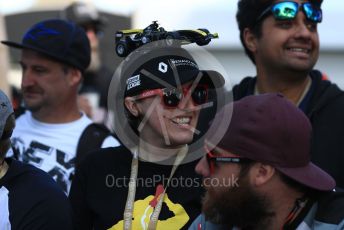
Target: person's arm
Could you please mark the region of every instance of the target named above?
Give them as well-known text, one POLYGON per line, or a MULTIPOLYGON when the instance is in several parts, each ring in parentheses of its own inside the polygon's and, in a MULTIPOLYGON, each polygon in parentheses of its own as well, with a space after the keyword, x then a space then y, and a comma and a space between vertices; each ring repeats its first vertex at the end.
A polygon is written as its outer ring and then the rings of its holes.
POLYGON ((69 230, 73 230, 72 215, 71 207, 69 202, 65 194, 61 190, 53 191, 49 191, 45 191, 48 193, 41 196, 45 197, 41 200, 34 206, 32 208, 25 218, 19 225, 23 227, 18 228, 21 229, 44 230, 48 229, 51 230, 62 230, 60 229, 69 230))
MULTIPOLYGON (((53 179, 52 177, 45 172, 33 166, 16 161, 16 160, 7 158, 6 163, 10 166, 4 178, 4 184, 2 188, 6 188, 7 192, 4 198, 7 198, 10 221, 12 229, 23 230, 62 230, 60 229, 71 230, 73 229, 71 205, 66 195, 53 179)), ((0 215, 3 213, 0 207, 0 215)))
POLYGON ((73 218, 74 226, 76 230, 93 230, 93 216, 91 211, 87 204, 86 196, 87 190, 86 184, 87 178, 87 168, 86 161, 83 161, 76 170, 75 176, 73 179, 69 195, 69 199, 72 206, 73 214, 73 218))

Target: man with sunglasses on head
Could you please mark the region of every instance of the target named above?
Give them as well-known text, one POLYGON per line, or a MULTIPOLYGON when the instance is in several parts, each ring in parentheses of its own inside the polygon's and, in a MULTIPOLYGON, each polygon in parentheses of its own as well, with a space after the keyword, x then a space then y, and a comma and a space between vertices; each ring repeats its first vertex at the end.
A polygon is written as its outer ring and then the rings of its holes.
POLYGON ((344 159, 343 155, 344 143, 344 93, 334 84, 327 80, 321 72, 313 69, 319 57, 319 37, 317 28, 322 19, 321 0, 312 0, 306 1, 296 0, 292 1, 254 0, 240 0, 238 3, 237 20, 240 32, 240 39, 249 58, 255 64, 257 73, 256 77, 247 77, 233 88, 234 99, 237 100, 248 95, 256 95, 271 92, 280 92, 304 112, 310 120, 313 128, 313 140, 311 153, 312 161, 334 177, 339 187, 344 187, 344 159))
MULTIPOLYGON (((206 191, 202 207, 203 214, 197 218, 189 229, 194 230, 213 230, 217 229, 248 230, 275 230, 279 229, 288 230, 344 230, 344 193, 334 191, 335 181, 331 176, 310 161, 311 131, 311 125, 304 113, 282 95, 278 93, 269 93, 256 96, 248 96, 233 103, 233 112, 230 125, 221 140, 217 143, 205 140, 205 148, 207 152, 205 160, 201 160, 196 167, 196 171, 203 176, 203 181, 206 191)), ((224 108, 215 116, 214 123, 218 121, 217 117, 224 117, 224 108)))
POLYGON ((225 80, 218 72, 201 70, 188 52, 180 48, 157 48, 149 51, 145 50, 135 51, 124 61, 120 72, 121 84, 113 99, 118 100, 116 109, 118 118, 124 111, 123 118, 119 118, 114 127, 123 126, 123 132, 136 134, 131 144, 128 144, 130 137, 125 138, 117 132, 118 136, 124 144, 120 147, 104 149, 90 154, 77 169, 70 193, 70 198, 75 214, 76 229, 88 230, 96 229, 187 229, 194 219, 201 213, 201 196, 203 192, 200 176, 195 173, 194 168, 198 161, 197 159, 186 161, 190 150, 188 145, 192 142, 194 133, 198 134, 196 127, 200 111, 208 101, 209 89, 223 86, 225 80), (138 59, 134 58, 136 54, 140 55, 138 59), (188 185, 183 182, 189 181, 188 185))

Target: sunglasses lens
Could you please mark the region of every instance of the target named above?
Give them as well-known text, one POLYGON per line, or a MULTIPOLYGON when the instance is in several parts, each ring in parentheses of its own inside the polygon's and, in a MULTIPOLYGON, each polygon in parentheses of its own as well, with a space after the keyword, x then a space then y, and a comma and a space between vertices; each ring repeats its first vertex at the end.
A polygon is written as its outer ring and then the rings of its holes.
POLYGON ((284 20, 293 19, 296 17, 298 10, 298 4, 294 2, 282 2, 274 5, 271 9, 275 19, 280 20, 284 20))
POLYGON ((182 97, 182 93, 181 92, 177 92, 177 90, 171 90, 173 91, 166 92, 163 97, 164 104, 168 107, 177 107, 179 103, 180 102, 182 97))
POLYGON ((208 93, 206 87, 201 86, 197 86, 192 93, 192 97, 193 101, 196 105, 200 105, 206 103, 208 95, 208 93))
MULTIPOLYGON (((180 92, 176 89, 171 89, 173 90, 166 91, 164 92, 163 97, 164 104, 168 107, 177 107, 181 100, 183 96, 183 92, 180 92)), ((204 86, 196 86, 191 95, 194 104, 199 105, 206 103, 208 96, 208 92, 206 87, 204 86)))
POLYGON ((321 22, 322 20, 322 11, 319 9, 313 7, 312 4, 308 3, 304 3, 303 5, 303 9, 306 16, 308 20, 315 22, 321 22))

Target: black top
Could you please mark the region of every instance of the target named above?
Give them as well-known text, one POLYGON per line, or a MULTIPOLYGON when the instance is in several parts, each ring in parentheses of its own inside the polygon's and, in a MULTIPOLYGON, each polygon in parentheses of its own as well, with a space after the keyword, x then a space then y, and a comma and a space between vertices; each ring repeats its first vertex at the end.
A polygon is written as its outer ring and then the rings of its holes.
MULTIPOLYGON (((104 229, 123 229, 123 215, 128 193, 128 186, 131 170, 132 155, 130 151, 123 146, 113 148, 102 149, 87 156, 77 169, 70 193, 70 198, 75 216, 76 229, 88 230, 94 228, 95 230, 104 229)), ((197 160, 192 162, 180 165, 177 169, 166 192, 164 202, 159 216, 158 229, 187 229, 192 222, 201 212, 201 195, 203 194, 202 181, 201 177, 194 172, 197 160)), ((148 216, 152 213, 152 209, 149 203, 153 200, 156 193, 157 185, 166 184, 171 172, 172 166, 153 163, 149 162, 139 161, 132 229, 142 229, 141 224, 148 224, 148 216)))
MULTIPOLYGON (((66 230, 73 229, 72 226, 71 209, 67 197, 53 179, 45 172, 33 166, 11 159, 6 159, 9 168, 4 177, 0 179, 0 203, 2 204, 0 208, 0 215, 5 218, 5 222, 10 223, 12 230, 19 230, 23 229, 28 230, 59 230, 63 229, 66 230)), ((0 229, 6 229, 2 224, 4 223, 0 223, 0 229)))
POLYGON ((100 97, 99 104, 100 107, 107 108, 107 102, 108 92, 112 78, 113 74, 109 69, 104 66, 101 66, 99 70, 95 71, 86 71, 83 75, 83 80, 82 85, 80 91, 81 95, 83 93, 87 93, 91 92, 98 93, 100 97))
MULTIPOLYGON (((318 71, 315 70, 310 73, 312 79, 311 94, 306 96, 305 100, 308 100, 306 104, 302 102, 303 110, 310 120, 312 124, 313 132, 312 137, 311 161, 320 167, 331 175, 336 180, 337 186, 344 188, 344 137, 344 92, 339 89, 337 85, 333 84, 329 81, 322 79, 322 74, 318 71)), ((253 94, 257 77, 247 77, 233 88, 233 95, 235 100, 238 100, 245 96, 253 94)))

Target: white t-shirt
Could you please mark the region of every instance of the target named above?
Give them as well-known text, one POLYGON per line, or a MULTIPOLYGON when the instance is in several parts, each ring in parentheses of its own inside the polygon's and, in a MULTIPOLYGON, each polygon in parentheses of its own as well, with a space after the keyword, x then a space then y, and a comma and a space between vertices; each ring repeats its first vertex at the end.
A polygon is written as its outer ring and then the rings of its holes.
POLYGON ((0 229, 5 230, 11 230, 11 224, 9 220, 9 207, 8 194, 9 192, 6 187, 0 186, 0 206, 1 210, 0 219, 0 229))
MULTIPOLYGON (((40 122, 32 117, 32 113, 26 110, 26 113, 20 116, 16 121, 16 126, 11 138, 13 146, 19 153, 19 160, 37 167, 49 173, 63 189, 64 191, 68 193, 70 188, 72 176, 75 170, 74 165, 76 154, 77 146, 80 137, 85 128, 93 122, 84 114, 77 120, 72 122, 60 124, 52 124, 40 122)), ((103 141, 102 148, 121 145, 114 137, 110 136, 103 141)))

